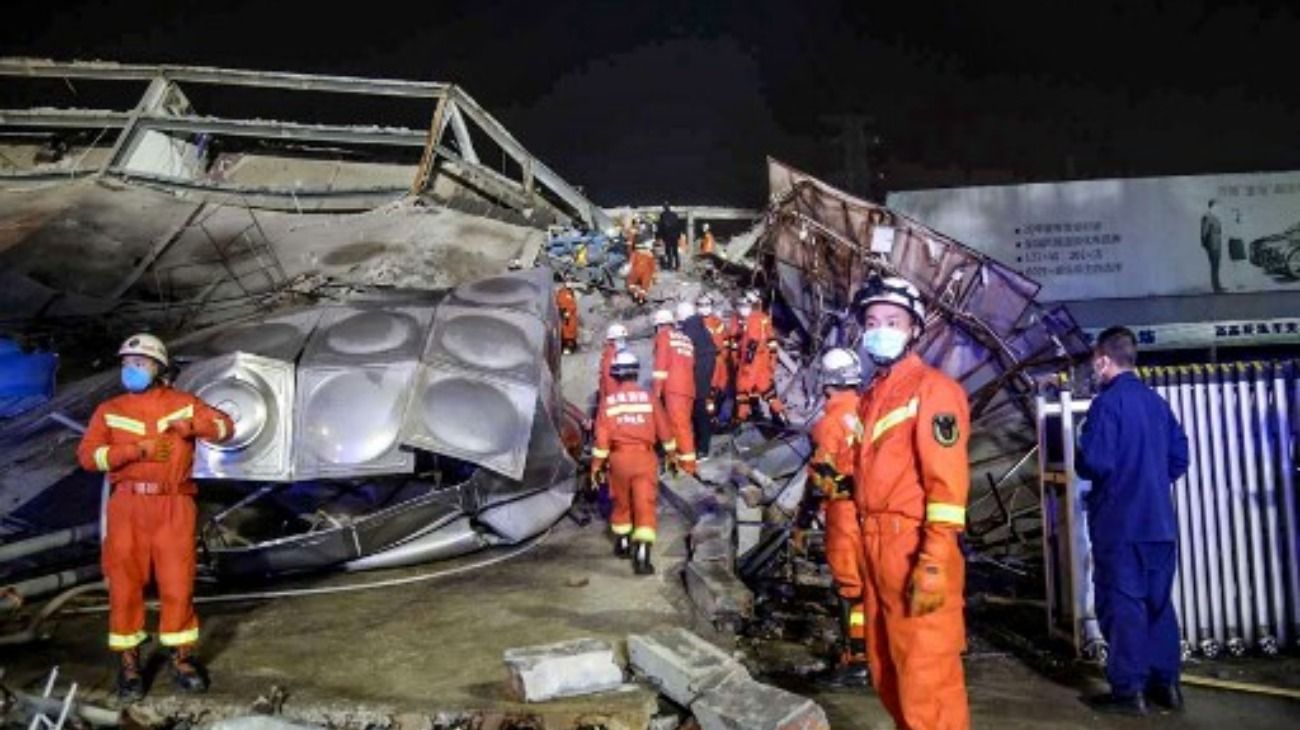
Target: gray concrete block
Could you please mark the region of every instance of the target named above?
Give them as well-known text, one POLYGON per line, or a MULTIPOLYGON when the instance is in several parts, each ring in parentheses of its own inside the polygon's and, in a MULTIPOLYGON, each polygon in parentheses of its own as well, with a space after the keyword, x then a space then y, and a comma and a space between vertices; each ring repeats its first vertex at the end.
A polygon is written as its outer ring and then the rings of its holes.
POLYGON ((615 660, 613 648, 608 642, 587 638, 546 645, 508 649, 504 654, 504 661, 509 671, 511 691, 520 699, 527 702, 538 702, 558 698, 598 693, 618 688, 623 684, 623 673, 615 660))
POLYGON ((688 595, 698 610, 712 621, 725 621, 753 616, 754 595, 734 573, 729 565, 718 561, 704 562, 693 561, 687 564, 685 571, 685 579, 688 595))
POLYGON ((725 652, 685 629, 679 628, 643 635, 629 635, 628 640, 629 659, 633 668, 658 688, 660 692, 683 707, 687 707, 707 689, 735 676, 749 677, 748 673, 742 665, 725 652))
POLYGON ((719 512, 711 512, 702 516, 693 526, 690 535, 691 561, 724 561, 728 565, 734 565, 733 535, 735 530, 735 520, 729 513, 719 512))
POLYGON ((719 510, 723 504, 715 490, 690 475, 683 473, 676 476, 664 475, 661 481, 661 493, 667 502, 692 523, 709 512, 719 510))
POLYGON ((822 708, 811 700, 781 689, 760 683, 747 677, 731 677, 706 691, 690 706, 701 730, 829 730, 830 726, 822 708))

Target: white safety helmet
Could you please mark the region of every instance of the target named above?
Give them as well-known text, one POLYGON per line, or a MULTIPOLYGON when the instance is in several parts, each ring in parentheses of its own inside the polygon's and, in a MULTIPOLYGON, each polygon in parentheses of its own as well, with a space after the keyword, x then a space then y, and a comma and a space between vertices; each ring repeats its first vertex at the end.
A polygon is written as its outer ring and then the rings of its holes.
POLYGON ((695 305, 688 301, 677 302, 675 309, 676 322, 683 322, 696 314, 696 309, 695 305))
POLYGON ((923 328, 926 315, 925 305, 917 287, 902 277, 891 277, 885 278, 871 277, 855 296, 854 304, 861 316, 870 305, 877 303, 889 303, 903 308, 911 313, 917 326, 923 328))
POLYGON ((761 296, 757 289, 749 289, 743 295, 740 301, 751 304, 757 304, 761 302, 761 296))
POLYGON ((848 387, 860 385, 862 379, 861 370, 861 362, 857 355, 851 350, 842 348, 835 348, 828 351, 821 359, 821 385, 826 386, 848 387))
POLYGON ((616 322, 609 325, 606 334, 606 339, 609 340, 626 339, 629 335, 628 331, 625 325, 616 322))
POLYGON ((639 362, 636 356, 630 350, 621 350, 614 357, 611 363, 610 370, 610 375, 616 379, 633 379, 637 377, 639 366, 639 362))
POLYGON ((664 325, 671 325, 674 321, 673 313, 667 309, 657 309, 652 316, 652 324, 657 327, 664 325))
POLYGON ((131 336, 119 347, 118 356, 122 357, 130 355, 143 356, 154 360, 164 367, 169 366, 169 359, 167 350, 163 342, 155 336, 147 333, 142 333, 131 336))
POLYGON ((706 222, 706 223, 703 224, 703 231, 707 233, 708 232, 710 231, 710 224, 706 222))

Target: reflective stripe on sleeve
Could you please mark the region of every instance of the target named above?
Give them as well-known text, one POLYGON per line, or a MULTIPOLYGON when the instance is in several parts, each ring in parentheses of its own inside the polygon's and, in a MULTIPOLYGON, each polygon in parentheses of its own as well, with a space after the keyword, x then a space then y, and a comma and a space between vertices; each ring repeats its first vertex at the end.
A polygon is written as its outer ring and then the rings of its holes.
POLYGON ((917 416, 919 408, 919 398, 912 398, 907 404, 886 414, 876 421, 872 430, 872 442, 879 440, 883 435, 893 428, 917 416))
POLYGON ((631 524, 616 523, 611 525, 611 531, 616 535, 627 535, 631 534, 633 528, 631 524))
POLYGON ((94 460, 97 467, 100 471, 106 472, 110 470, 109 459, 109 446, 100 446, 94 450, 94 460))
POLYGON ((966 515, 966 509, 958 505, 942 503, 928 503, 926 510, 926 521, 934 523, 946 523, 964 526, 966 515))
POLYGON ((682 453, 678 455, 680 460, 686 462, 692 462, 697 460, 697 457, 695 453, 682 453))
POLYGON ((676 440, 671 440, 669 441, 663 442, 663 446, 666 451, 675 451, 677 447, 676 440))
POLYGON ((656 532, 655 528, 647 527, 637 527, 632 533, 632 540, 639 542, 654 543, 656 539, 656 532))
POLYGON ((143 437, 146 433, 146 427, 144 422, 127 417, 114 414, 105 414, 105 423, 110 428, 126 431, 143 437))
POLYGON ((659 371, 657 370, 652 372, 652 378, 656 380, 666 380, 668 377, 668 371, 659 371))
POLYGON ((192 403, 158 420, 157 425, 157 431, 162 432, 170 421, 177 420, 192 419, 194 410, 192 403))
POLYGON ((218 433, 216 441, 220 442, 225 440, 227 436, 226 426, 224 420, 217 417, 216 421, 218 433))
POLYGON ((592 456, 595 458, 607 458, 610 454, 609 450, 600 448, 593 447, 592 452, 592 456))

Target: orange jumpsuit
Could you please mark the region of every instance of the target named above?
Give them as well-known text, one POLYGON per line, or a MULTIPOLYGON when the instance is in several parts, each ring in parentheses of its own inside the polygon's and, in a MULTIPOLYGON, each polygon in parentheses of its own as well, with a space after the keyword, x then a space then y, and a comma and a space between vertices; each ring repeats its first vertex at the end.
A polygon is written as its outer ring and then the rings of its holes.
POLYGON ((753 401, 762 399, 767 401, 773 416, 784 413, 784 406, 776 393, 774 380, 777 345, 775 332, 770 317, 759 309, 755 307, 742 324, 738 336, 736 389, 737 407, 736 420, 743 421, 748 420, 753 401))
POLYGON ((108 400, 96 409, 76 453, 81 466, 90 471, 107 472, 112 489, 107 510, 107 531, 102 550, 102 568, 109 585, 110 610, 108 643, 111 649, 121 651, 134 648, 146 640, 144 590, 153 575, 161 603, 159 638, 164 647, 196 643, 199 631, 192 598, 196 566, 196 511, 193 495, 198 491, 192 479, 193 443, 172 430, 191 426, 195 437, 218 443, 232 436, 235 426, 229 417, 190 394, 159 385, 139 394, 127 393, 108 400), (146 461, 140 442, 149 439, 169 440, 172 451, 166 461, 146 461))
POLYGON ((713 254, 715 250, 715 238, 711 232, 704 232, 700 240, 699 249, 699 254, 703 256, 713 254))
POLYGON ((652 251, 636 248, 632 252, 627 283, 628 290, 634 301, 639 304, 644 304, 647 300, 649 292, 652 286, 656 268, 656 261, 652 251))
POLYGON ((556 302, 561 320, 560 336, 563 349, 567 352, 576 351, 579 331, 579 322, 577 300, 573 290, 567 285, 561 285, 556 292, 556 302))
POLYGON ((603 403, 605 395, 613 391, 616 383, 610 372, 613 360, 618 351, 618 347, 614 341, 606 340, 601 356, 599 368, 599 375, 597 397, 597 406, 603 403))
POLYGON ((664 407, 661 415, 673 437, 673 442, 679 454, 678 458, 682 469, 691 474, 697 473, 697 462, 691 418, 695 400, 694 357, 693 345, 689 337, 670 327, 663 326, 656 333, 654 343, 653 393, 656 403, 662 403, 664 407))
POLYGON ((630 535, 636 541, 653 543, 656 539, 657 515, 658 460, 654 449, 656 440, 664 442, 666 451, 672 453, 671 440, 658 413, 659 407, 647 392, 634 381, 618 382, 598 407, 594 430, 591 470, 593 474, 598 473, 608 459, 610 490, 613 506, 610 518, 611 530, 618 535, 630 535))
POLYGON ((864 591, 869 660, 877 693, 899 728, 925 729, 970 727, 961 656, 965 646, 963 610, 964 562, 956 537, 964 527, 969 484, 968 458, 969 413, 966 393, 955 381, 910 354, 875 378, 861 400, 859 410, 865 438, 857 454, 855 504, 861 525, 866 569, 864 591), (912 615, 913 588, 925 585, 927 595, 941 594, 944 603, 931 614, 912 615), (924 578, 930 570, 941 572, 942 580, 924 578))
POLYGON ((810 480, 823 496, 826 519, 826 543, 827 559, 839 593, 845 599, 859 601, 862 593, 863 555, 860 529, 853 499, 855 458, 858 445, 862 443, 863 427, 858 414, 859 397, 853 389, 841 389, 833 392, 825 407, 823 415, 812 427, 811 434, 814 450, 809 466, 810 480))
POLYGON ((719 404, 728 385, 729 375, 730 345, 726 325, 723 320, 715 315, 710 314, 703 318, 704 325, 714 343, 717 353, 714 370, 711 379, 711 408, 710 415, 719 404))

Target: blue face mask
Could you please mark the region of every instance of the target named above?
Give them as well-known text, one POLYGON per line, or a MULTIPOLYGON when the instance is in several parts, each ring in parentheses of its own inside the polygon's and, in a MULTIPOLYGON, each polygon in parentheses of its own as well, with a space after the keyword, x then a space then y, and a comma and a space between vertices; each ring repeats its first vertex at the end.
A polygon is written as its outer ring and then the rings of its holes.
POLYGON ((862 341, 865 349, 874 363, 880 366, 887 366, 898 360, 905 351, 910 337, 909 333, 889 327, 878 327, 868 330, 863 334, 862 341))
POLYGON ((153 379, 152 373, 147 369, 132 365, 123 365, 121 372, 121 381, 124 387, 129 391, 133 393, 139 393, 148 389, 152 383, 153 379))

